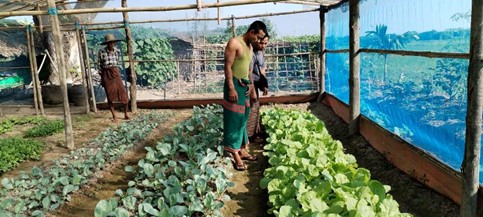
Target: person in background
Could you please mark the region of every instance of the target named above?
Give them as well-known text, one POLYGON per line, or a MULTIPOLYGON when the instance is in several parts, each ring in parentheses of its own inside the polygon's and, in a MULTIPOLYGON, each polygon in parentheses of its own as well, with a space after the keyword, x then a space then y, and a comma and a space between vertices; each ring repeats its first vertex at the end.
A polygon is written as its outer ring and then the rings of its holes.
POLYGON ((258 159, 254 156, 249 154, 246 149, 249 143, 246 129, 246 125, 250 110, 250 100, 256 100, 256 94, 253 85, 250 80, 250 63, 252 59, 253 53, 251 44, 261 41, 267 33, 266 25, 260 21, 256 21, 251 24, 246 32, 242 36, 231 38, 228 42, 225 48, 225 60, 224 71, 225 75, 223 109, 224 107, 223 118, 224 135, 223 140, 225 152, 230 153, 232 157, 235 169, 241 171, 246 170, 247 167, 242 160, 248 160, 253 161, 258 159))
POLYGON ((250 114, 248 119, 247 128, 247 133, 251 142, 259 135, 261 126, 260 121, 260 116, 259 109, 260 111, 259 94, 259 90, 263 91, 263 96, 266 96, 268 93, 268 83, 266 77, 266 72, 267 66, 264 57, 264 50, 268 43, 270 35, 266 34, 262 41, 253 44, 253 55, 251 63, 252 72, 251 76, 254 84, 254 88, 257 96, 256 101, 252 105, 250 109, 250 114))
POLYGON ((114 110, 114 102, 120 101, 124 106, 124 119, 128 120, 130 118, 128 114, 128 101, 127 94, 124 88, 118 66, 118 62, 120 55, 120 51, 116 47, 116 42, 120 41, 115 38, 113 34, 107 34, 105 37, 105 41, 100 44, 107 46, 99 50, 98 54, 98 58, 99 68, 101 79, 101 84, 104 88, 106 93, 108 104, 110 110, 112 115, 112 121, 115 122, 117 121, 116 116, 114 110))

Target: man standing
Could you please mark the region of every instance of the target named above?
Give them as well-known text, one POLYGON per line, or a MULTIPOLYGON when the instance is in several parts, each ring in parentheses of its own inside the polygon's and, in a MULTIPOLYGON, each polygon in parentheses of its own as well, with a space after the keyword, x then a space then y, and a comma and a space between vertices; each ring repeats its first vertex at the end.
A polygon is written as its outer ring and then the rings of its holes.
POLYGON ((260 122, 260 116, 259 112, 260 108, 259 97, 259 90, 262 90, 264 96, 268 94, 268 85, 266 77, 266 72, 267 66, 264 57, 264 50, 268 43, 269 38, 266 34, 262 41, 253 44, 254 51, 251 63, 252 72, 251 76, 253 81, 257 99, 252 105, 250 109, 250 114, 248 119, 247 128, 247 133, 251 142, 260 132, 261 127, 260 122))
POLYGON ((124 111, 125 119, 129 119, 128 112, 128 99, 121 78, 118 67, 118 60, 120 56, 120 51, 115 47, 115 43, 121 40, 116 40, 113 34, 107 34, 105 37, 105 41, 100 44, 103 45, 107 45, 106 47, 99 50, 98 55, 99 68, 101 79, 101 84, 104 88, 107 96, 108 105, 110 110, 112 114, 112 121, 117 122, 116 115, 115 115, 113 102, 121 101, 124 106, 124 111))
POLYGON ((223 108, 224 106, 224 136, 223 140, 224 146, 224 150, 230 153, 233 157, 235 169, 240 171, 248 169, 242 160, 256 160, 256 158, 248 153, 246 148, 249 143, 246 129, 246 125, 250 110, 250 98, 256 101, 256 96, 253 85, 250 81, 250 64, 253 53, 251 44, 261 41, 267 33, 266 25, 260 21, 255 21, 249 27, 246 33, 239 37, 232 38, 229 40, 225 49, 225 64, 224 69, 225 75, 223 108))

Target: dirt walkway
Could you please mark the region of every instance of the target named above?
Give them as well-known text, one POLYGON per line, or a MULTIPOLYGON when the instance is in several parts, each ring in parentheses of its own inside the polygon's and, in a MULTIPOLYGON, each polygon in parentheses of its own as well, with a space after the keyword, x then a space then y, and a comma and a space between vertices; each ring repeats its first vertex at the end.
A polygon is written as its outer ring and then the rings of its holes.
POLYGON ((232 199, 224 204, 226 205, 222 209, 222 215, 226 217, 261 217, 268 216, 267 212, 268 208, 267 201, 268 203, 268 196, 267 192, 259 187, 259 183, 263 175, 264 170, 269 166, 267 158, 262 155, 264 142, 255 142, 250 144, 250 153, 258 157, 257 162, 246 162, 248 166, 248 171, 237 171, 232 168, 233 175, 231 181, 235 183, 234 187, 228 189, 228 194, 232 199))
POLYGON ((94 210, 99 200, 110 198, 114 196, 114 192, 118 189, 126 190, 128 181, 132 179, 132 175, 125 172, 124 168, 128 165, 135 167, 140 159, 144 158, 146 154, 145 146, 155 146, 160 139, 165 135, 171 132, 172 126, 190 117, 193 111, 189 110, 177 110, 173 116, 153 130, 149 136, 143 141, 138 144, 132 149, 124 154, 120 159, 115 162, 108 168, 98 174, 100 178, 91 181, 89 185, 82 187, 77 193, 73 194, 70 202, 65 204, 55 212, 47 216, 66 217, 85 217, 94 216, 94 210))

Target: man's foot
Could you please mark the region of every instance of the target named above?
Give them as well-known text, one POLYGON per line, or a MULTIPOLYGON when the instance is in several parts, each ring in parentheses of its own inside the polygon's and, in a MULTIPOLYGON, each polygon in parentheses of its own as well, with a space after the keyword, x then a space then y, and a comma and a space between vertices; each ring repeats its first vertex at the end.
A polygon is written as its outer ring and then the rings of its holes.
POLYGON ((234 162, 233 165, 234 165, 234 169, 238 171, 244 171, 248 169, 247 167, 248 166, 243 163, 239 164, 238 164, 234 162))
POLYGON ((124 119, 126 120, 130 120, 130 118, 126 113, 124 119))
POLYGON ((244 164, 242 159, 241 159, 239 154, 237 153, 232 153, 233 158, 233 162, 232 160, 234 167, 234 169, 238 171, 243 171, 248 169, 246 165, 244 164))
POLYGON ((241 151, 240 149, 240 153, 239 155, 241 159, 241 160, 256 161, 257 161, 257 157, 253 155, 250 155, 246 150, 242 149, 241 151))
POLYGON ((112 121, 113 123, 117 123, 117 119, 115 118, 113 118, 112 121))

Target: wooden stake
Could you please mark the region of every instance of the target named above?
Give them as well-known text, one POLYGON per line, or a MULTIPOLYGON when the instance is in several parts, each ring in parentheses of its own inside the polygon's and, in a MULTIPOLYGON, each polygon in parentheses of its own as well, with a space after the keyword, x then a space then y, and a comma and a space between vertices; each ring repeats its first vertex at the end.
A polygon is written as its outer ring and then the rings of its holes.
POLYGON ((30 26, 27 26, 26 30, 27 44, 27 55, 29 59, 30 65, 31 76, 32 80, 33 88, 33 92, 34 98, 33 96, 35 110, 37 115, 39 115, 38 100, 37 101, 38 98, 36 89, 35 74, 33 63, 33 58, 34 58, 31 52, 32 50, 30 34, 30 26))
POLYGON ((35 82, 36 88, 35 86, 35 91, 37 91, 38 105, 39 103, 40 113, 45 116, 45 112, 44 108, 42 95, 40 82, 39 77, 39 73, 36 56, 34 35, 31 27, 30 32, 31 38, 30 36, 32 50, 31 52, 34 58, 33 59, 33 63, 35 75, 34 80, 35 78, 35 82))
POLYGON ((231 19, 232 23, 232 33, 233 37, 236 37, 237 36, 236 32, 235 17, 232 15, 231 19))
POLYGON ((326 55, 325 51, 326 47, 326 32, 325 17, 326 9, 322 7, 320 7, 319 15, 320 23, 320 52, 319 73, 318 78, 319 76, 319 89, 320 93, 318 98, 318 102, 320 102, 324 93, 325 93, 325 69, 326 55))
MULTIPOLYGON (((129 17, 127 12, 123 12, 123 18, 125 26, 127 49, 129 59, 130 67, 130 72, 131 82, 130 89, 131 109, 132 113, 136 113, 137 111, 137 77, 135 71, 135 67, 133 54, 132 41, 132 36, 131 31, 129 25, 129 17)), ((125 8, 127 7, 127 0, 122 0, 122 7, 125 8)))
POLYGON ((91 100, 94 114, 95 113, 97 113, 97 107, 95 93, 93 84, 91 67, 89 51, 88 50, 87 38, 84 27, 82 30, 82 41, 84 45, 84 51, 86 55, 86 66, 87 70, 86 71, 87 75, 87 79, 91 97, 91 100))
POLYGON ((68 99, 66 79, 66 65, 64 60, 63 43, 62 45, 61 33, 57 13, 57 9, 54 0, 47 0, 48 6, 48 13, 52 28, 52 32, 53 36, 57 59, 57 68, 59 72, 60 76, 60 84, 63 96, 64 116, 64 124, 66 145, 70 150, 74 149, 74 142, 70 111, 69 103, 68 99))
POLYGON ((349 135, 353 135, 359 133, 360 104, 360 61, 359 50, 360 46, 359 35, 359 0, 349 0, 350 22, 350 45, 349 49, 350 73, 349 83, 350 93, 350 97, 349 101, 350 103, 349 126, 349 135))
POLYGON ((82 39, 81 39, 79 26, 77 24, 76 29, 77 29, 76 34, 77 39, 78 43, 79 57, 80 59, 81 73, 83 88, 83 93, 85 97, 85 111, 87 115, 90 111, 89 101, 87 84, 86 73, 86 69, 83 52, 82 45, 82 39))
POLYGON ((465 150, 464 159, 462 165, 462 191, 463 193, 461 202, 460 217, 472 217, 477 216, 477 207, 480 165, 480 155, 482 127, 483 87, 483 65, 482 61, 483 57, 483 40, 481 34, 483 30, 483 0, 472 0, 472 6, 471 19, 470 58, 468 81, 468 86, 467 90, 468 96, 466 122, 466 129, 465 150))
MULTIPOLYGON (((221 23, 221 9, 219 6, 217 9, 217 20, 219 26, 221 23)), ((218 5, 221 1, 222 0, 217 0, 218 5)))

